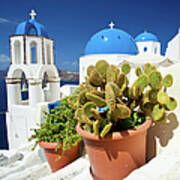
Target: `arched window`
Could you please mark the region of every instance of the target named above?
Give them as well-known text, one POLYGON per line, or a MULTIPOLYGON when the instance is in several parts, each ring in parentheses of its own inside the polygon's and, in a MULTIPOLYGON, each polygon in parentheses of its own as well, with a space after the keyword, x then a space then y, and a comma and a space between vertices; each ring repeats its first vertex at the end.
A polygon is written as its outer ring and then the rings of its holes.
POLYGON ((20 45, 20 41, 16 40, 18 41, 15 41, 14 46, 14 50, 15 56, 14 54, 15 60, 15 64, 20 64, 21 62, 21 51, 20 47, 21 49, 20 45))
POLYGON ((31 26, 29 29, 27 34, 30 35, 37 35, 37 31, 35 27, 31 26))
POLYGON ((29 97, 28 86, 28 81, 27 80, 24 72, 22 72, 21 81, 21 98, 22 104, 28 104, 29 97))
POLYGON ((154 50, 154 54, 157 54, 157 47, 155 47, 154 50))
POLYGON ((32 41, 30 45, 31 55, 31 62, 34 64, 38 63, 37 62, 37 43, 33 41, 33 43, 32 41))
POLYGON ((47 49, 47 64, 51 64, 51 58, 50 45, 48 44, 46 45, 47 49))
POLYGON ((144 52, 147 52, 147 47, 144 47, 144 52))

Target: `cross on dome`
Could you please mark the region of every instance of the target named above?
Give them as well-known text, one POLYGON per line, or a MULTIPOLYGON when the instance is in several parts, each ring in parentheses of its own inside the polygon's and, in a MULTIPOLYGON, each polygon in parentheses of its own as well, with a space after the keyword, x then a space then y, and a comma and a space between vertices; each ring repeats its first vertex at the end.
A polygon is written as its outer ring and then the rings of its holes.
POLYGON ((110 29, 114 29, 113 28, 115 24, 111 21, 111 23, 109 25, 110 29))
POLYGON ((31 19, 35 19, 36 14, 37 15, 35 11, 32 9, 30 14, 29 14, 31 17, 31 19))

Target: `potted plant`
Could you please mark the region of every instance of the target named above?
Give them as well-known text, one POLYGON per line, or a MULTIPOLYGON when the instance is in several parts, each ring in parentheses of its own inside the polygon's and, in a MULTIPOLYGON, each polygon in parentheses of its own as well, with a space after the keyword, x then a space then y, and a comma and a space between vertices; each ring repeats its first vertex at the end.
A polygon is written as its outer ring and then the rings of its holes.
POLYGON ((61 105, 52 110, 51 110, 50 114, 45 112, 45 115, 46 121, 43 123, 39 125, 41 126, 37 129, 33 129, 34 133, 29 140, 35 139, 35 145, 33 149, 35 148, 38 143, 40 147, 44 148, 46 157, 50 166, 52 170, 52 172, 54 172, 62 168, 70 163, 74 160, 78 158, 79 152, 79 148, 81 137, 76 133, 76 129, 77 121, 74 116, 74 110, 73 110, 71 105, 69 105, 67 101, 67 97, 59 101, 61 105))
POLYGON ((166 92, 168 87, 172 86, 173 80, 172 76, 169 74, 163 78, 161 74, 154 65, 148 63, 144 65, 142 70, 139 66, 136 70, 137 78, 130 87, 127 76, 131 69, 129 64, 127 63, 122 64, 121 71, 114 65, 109 65, 105 60, 99 60, 94 67, 93 65, 88 67, 86 80, 80 86, 80 93, 69 97, 68 100, 75 110, 75 116, 79 123, 77 127, 77 131, 83 138, 86 150, 88 154, 91 166, 90 168, 90 172, 94 179, 103 180, 119 180, 125 177, 133 170, 139 167, 145 163, 146 149, 146 139, 147 129, 152 125, 152 119, 155 121, 166 121, 166 111, 171 111, 175 109, 177 105, 176 99, 168 96, 166 92))

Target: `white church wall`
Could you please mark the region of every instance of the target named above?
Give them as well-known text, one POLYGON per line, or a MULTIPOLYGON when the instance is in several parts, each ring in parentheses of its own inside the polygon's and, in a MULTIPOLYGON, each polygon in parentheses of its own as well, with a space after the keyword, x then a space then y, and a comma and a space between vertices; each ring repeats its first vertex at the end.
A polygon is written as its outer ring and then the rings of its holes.
POLYGON ((140 54, 147 54, 160 55, 161 51, 160 53, 160 43, 158 42, 149 41, 147 42, 138 42, 136 43, 138 47, 139 53, 140 54))
POLYGON ((45 64, 54 64, 54 51, 53 53, 54 49, 53 51, 54 46, 53 48, 54 41, 50 39, 44 38, 44 53, 45 51, 44 55, 45 59, 45 64))
POLYGON ((28 142, 28 138, 31 136, 32 132, 30 129, 35 127, 35 108, 30 108, 29 106, 17 105, 13 105, 11 111, 12 112, 8 112, 6 117, 8 136, 9 149, 16 149, 20 146, 28 142))
POLYGON ((170 58, 168 59, 176 60, 180 60, 180 32, 170 41, 169 41, 166 51, 166 57, 170 58))

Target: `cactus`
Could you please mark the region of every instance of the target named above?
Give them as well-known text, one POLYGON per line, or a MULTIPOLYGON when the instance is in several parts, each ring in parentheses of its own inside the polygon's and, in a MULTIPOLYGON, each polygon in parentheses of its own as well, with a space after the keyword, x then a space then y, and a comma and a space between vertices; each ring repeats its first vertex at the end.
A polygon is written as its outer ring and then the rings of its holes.
POLYGON ((108 83, 107 85, 106 83, 105 90, 106 95, 105 96, 106 102, 110 111, 114 111, 116 104, 116 99, 114 91, 111 85, 111 84, 108 83))
POLYGON ((162 106, 158 104, 154 106, 153 109, 152 114, 153 120, 157 121, 160 120, 163 116, 165 112, 165 108, 162 106))
POLYGON ((99 136, 99 132, 100 122, 99 120, 95 120, 97 121, 93 122, 93 129, 94 135, 99 136))
POLYGON ((106 73, 109 66, 109 65, 106 61, 102 60, 101 60, 97 62, 95 66, 97 70, 104 79, 106 78, 106 73))
POLYGON ((86 93, 86 96, 88 100, 92 101, 95 105, 99 107, 103 107, 106 106, 106 101, 102 98, 98 96, 91 93, 86 93))
POLYGON ((130 71, 131 69, 130 65, 127 63, 123 63, 121 69, 123 73, 127 75, 130 71))
POLYGON ((141 89, 145 89, 148 85, 148 76, 144 74, 143 74, 139 76, 137 80, 137 87, 141 89))
POLYGON ((169 99, 168 95, 164 92, 163 91, 159 91, 157 95, 157 99, 160 104, 168 104, 169 100, 169 99))
POLYGON ((131 69, 129 64, 127 63, 122 64, 121 68, 121 72, 117 67, 113 65, 109 65, 106 61, 100 59, 95 66, 89 66, 87 70, 87 77, 85 78, 85 82, 80 85, 80 92, 69 97, 68 103, 72 105, 75 111, 75 117, 80 123, 82 128, 87 131, 93 133, 101 138, 106 136, 109 133, 115 131, 123 130, 127 128, 132 128, 141 124, 145 121, 145 117, 140 115, 139 113, 135 113, 135 110, 139 108, 142 111, 147 114, 151 114, 154 121, 166 121, 166 111, 170 111, 174 110, 177 106, 177 101, 173 98, 167 95, 166 91, 173 83, 173 77, 169 74, 162 78, 162 76, 155 66, 148 63, 145 64, 143 70, 139 67, 136 68, 136 72, 137 78, 131 86, 129 85, 129 81, 126 75, 130 72, 131 69))
POLYGON ((89 65, 91 66, 88 66, 87 70, 87 74, 90 78, 90 75, 92 71, 95 67, 93 65, 89 65))
POLYGON ((157 103, 158 90, 150 89, 148 95, 148 99, 149 97, 150 102, 155 103, 157 103))
POLYGON ((173 78, 171 74, 167 74, 169 75, 166 75, 163 79, 162 83, 164 87, 171 87, 173 83, 173 78))
POLYGON ((162 78, 161 73, 157 71, 154 71, 150 73, 149 76, 149 83, 153 90, 154 89, 160 89, 162 84, 162 78))
POLYGON ((119 71, 118 68, 117 69, 114 65, 110 65, 107 70, 106 75, 106 82, 116 82, 117 80, 119 71))
POLYGON ((99 72, 94 68, 93 70, 92 68, 92 71, 90 75, 90 81, 91 85, 95 86, 96 87, 102 86, 103 80, 99 72))
POLYGON ((111 130, 112 124, 111 122, 105 126, 102 131, 100 135, 102 137, 103 137, 111 130))
POLYGON ((139 76, 143 73, 140 67, 137 67, 135 71, 136 75, 139 76))
POLYGON ((177 101, 172 97, 170 97, 169 100, 170 101, 166 104, 165 105, 166 110, 171 111, 175 110, 177 106, 177 101))

